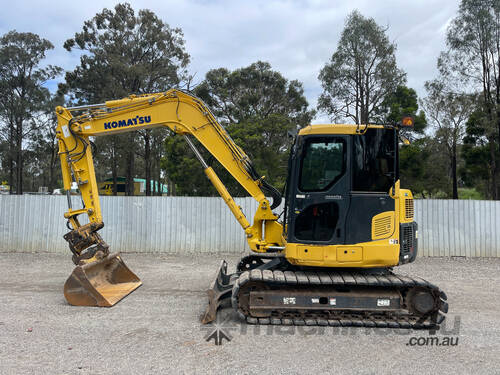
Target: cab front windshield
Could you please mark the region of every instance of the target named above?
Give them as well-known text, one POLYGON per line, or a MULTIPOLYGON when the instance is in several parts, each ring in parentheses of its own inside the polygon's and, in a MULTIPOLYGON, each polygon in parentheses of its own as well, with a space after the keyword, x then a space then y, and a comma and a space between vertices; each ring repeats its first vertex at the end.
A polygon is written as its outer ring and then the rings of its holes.
POLYGON ((331 186, 345 173, 346 153, 345 140, 339 138, 325 137, 314 138, 307 141, 302 155, 300 179, 299 184, 300 190, 305 192, 310 191, 322 191, 327 189, 331 186))

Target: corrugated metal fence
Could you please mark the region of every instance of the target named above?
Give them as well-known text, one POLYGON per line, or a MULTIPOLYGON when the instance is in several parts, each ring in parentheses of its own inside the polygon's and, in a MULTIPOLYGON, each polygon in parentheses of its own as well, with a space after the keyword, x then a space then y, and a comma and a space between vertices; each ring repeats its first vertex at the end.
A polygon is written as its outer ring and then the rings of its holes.
POLYGON ((478 257, 500 257, 500 201, 458 200, 415 200, 415 219, 419 225, 419 247, 420 255, 427 256, 455 256, 478 257))
MULTIPOLYGON (((113 251, 140 252, 190 253, 199 252, 232 252, 239 253, 247 249, 246 241, 239 225, 220 198, 194 197, 101 197, 105 226, 100 232, 113 251)), ((419 227, 419 254, 425 256, 500 257, 500 202, 491 201, 415 200, 415 214, 419 227)), ((66 198, 62 196, 48 196, 30 195, 18 196, 0 195, 0 251, 20 251, 29 252, 42 251, 68 253, 67 245, 62 236, 67 231, 63 214, 66 210, 66 198)), ((250 220, 258 207, 253 198, 240 198, 235 200, 241 207, 250 220)), ((80 207, 77 197, 73 197, 73 207, 80 207)))

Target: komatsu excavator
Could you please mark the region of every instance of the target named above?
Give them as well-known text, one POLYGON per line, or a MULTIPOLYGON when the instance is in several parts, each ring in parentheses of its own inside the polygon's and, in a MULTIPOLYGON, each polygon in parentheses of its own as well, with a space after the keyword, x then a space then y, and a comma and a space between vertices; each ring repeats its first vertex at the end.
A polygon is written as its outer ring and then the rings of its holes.
POLYGON ((68 194, 69 209, 65 214, 70 231, 65 236, 77 266, 66 282, 64 289, 66 299, 71 305, 112 306, 141 285, 141 281, 125 264, 119 254, 113 254, 98 232, 103 226, 97 186, 89 138, 157 127, 165 127, 184 137, 206 174, 241 226, 252 254, 241 259, 234 274, 228 274, 226 261, 222 262, 208 291, 209 303, 201 322, 206 323, 213 321, 222 302, 229 300, 241 318, 252 324, 278 324, 420 328, 437 329, 448 309, 446 294, 436 286, 420 278, 400 275, 393 272, 392 267, 415 261, 417 253, 417 225, 414 221, 413 197, 410 191, 400 187, 398 160, 399 129, 405 124, 379 125, 310 125, 299 131, 290 154, 283 217, 273 212, 282 202, 281 194, 258 174, 248 156, 233 141, 201 99, 182 91, 173 89, 166 92, 128 97, 99 104, 68 108, 56 107, 59 151, 65 190, 69 192, 72 182, 78 183, 84 207, 75 209, 68 194), (251 224, 190 138, 195 137, 259 204, 251 224), (78 215, 86 215, 89 223, 81 224, 78 215))

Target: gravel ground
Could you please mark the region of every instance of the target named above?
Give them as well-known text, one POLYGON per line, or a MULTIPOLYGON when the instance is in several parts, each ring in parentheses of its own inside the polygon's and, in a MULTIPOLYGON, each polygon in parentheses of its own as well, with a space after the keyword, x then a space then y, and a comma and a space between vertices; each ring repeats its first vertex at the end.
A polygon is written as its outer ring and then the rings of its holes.
POLYGON ((368 374, 389 373, 408 373, 499 374, 498 359, 500 352, 500 259, 464 259, 422 258, 396 272, 421 276, 440 286, 448 295, 450 307, 445 328, 433 336, 421 331, 354 328, 283 327, 263 326, 259 329, 239 323, 227 309, 220 313, 226 331, 233 339, 218 346, 205 338, 214 326, 200 326, 199 319, 207 302, 205 290, 223 256, 234 267, 238 258, 233 255, 174 256, 146 254, 123 254, 124 261, 143 279, 143 286, 112 308, 73 307, 66 304, 62 291, 63 283, 73 268, 69 255, 10 253, 0 253, 0 374, 57 374, 242 373, 294 374, 335 372, 368 374), (442 343, 451 338, 454 346, 409 345, 412 336, 421 344, 430 337, 437 337, 442 343))

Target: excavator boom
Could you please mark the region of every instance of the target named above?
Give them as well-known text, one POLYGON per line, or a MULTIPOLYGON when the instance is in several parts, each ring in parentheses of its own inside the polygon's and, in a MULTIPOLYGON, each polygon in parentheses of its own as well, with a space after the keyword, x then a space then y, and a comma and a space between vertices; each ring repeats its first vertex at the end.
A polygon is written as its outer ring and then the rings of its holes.
POLYGON ((68 108, 56 107, 56 113, 58 118, 57 135, 64 186, 68 195, 68 211, 64 214, 71 231, 64 236, 73 254, 73 261, 77 266, 65 284, 65 296, 69 303, 76 305, 111 306, 140 286, 140 279, 127 267, 118 254, 110 255, 109 247, 98 233, 103 226, 98 190, 89 138, 158 127, 165 127, 183 136, 201 164, 207 177, 213 184, 245 232, 251 250, 263 252, 270 247, 283 246, 282 227, 271 210, 272 206, 266 197, 266 192, 275 198, 275 204, 279 205, 282 196, 256 173, 248 156, 237 146, 201 100, 181 90, 170 90, 162 93, 134 96, 101 104, 68 108), (203 159, 190 137, 196 138, 232 175, 252 197, 259 202, 259 208, 252 225, 247 219, 214 171, 203 159), (69 192, 73 182, 77 182, 83 201, 83 208, 72 208, 69 192), (83 214, 87 216, 88 223, 82 225, 77 217, 83 214))

